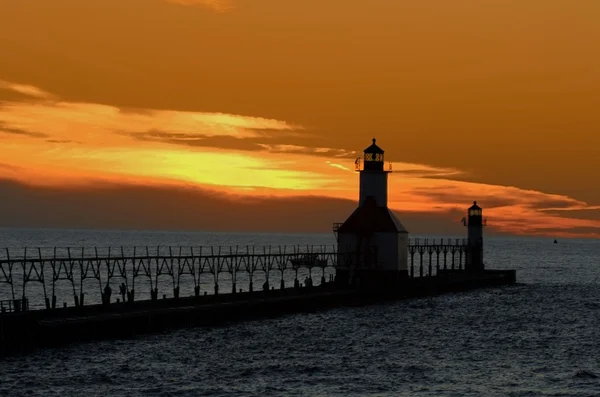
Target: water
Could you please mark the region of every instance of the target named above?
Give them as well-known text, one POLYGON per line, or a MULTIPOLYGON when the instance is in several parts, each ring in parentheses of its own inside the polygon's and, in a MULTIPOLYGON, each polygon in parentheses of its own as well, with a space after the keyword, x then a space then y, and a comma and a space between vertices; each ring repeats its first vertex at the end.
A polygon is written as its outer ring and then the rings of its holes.
MULTIPOLYGON (((342 308, 314 314, 302 314, 211 329, 193 329, 120 341, 110 341, 75 345, 0 361, 0 395, 15 396, 319 396, 600 396, 600 242, 592 240, 563 240, 554 245, 550 239, 486 239, 486 262, 490 268, 517 268, 518 286, 469 292, 360 308, 342 308)), ((334 237, 326 235, 131 233, 106 232, 8 231, 0 231, 0 240, 8 246, 128 245, 332 244, 334 237)))

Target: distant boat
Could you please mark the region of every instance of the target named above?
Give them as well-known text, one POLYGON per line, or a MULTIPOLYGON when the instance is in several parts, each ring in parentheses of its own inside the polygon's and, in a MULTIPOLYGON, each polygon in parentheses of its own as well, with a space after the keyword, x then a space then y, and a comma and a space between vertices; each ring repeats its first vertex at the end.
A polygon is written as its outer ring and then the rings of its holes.
POLYGON ((559 243, 558 242, 555 238, 554 243, 555 244, 559 243))

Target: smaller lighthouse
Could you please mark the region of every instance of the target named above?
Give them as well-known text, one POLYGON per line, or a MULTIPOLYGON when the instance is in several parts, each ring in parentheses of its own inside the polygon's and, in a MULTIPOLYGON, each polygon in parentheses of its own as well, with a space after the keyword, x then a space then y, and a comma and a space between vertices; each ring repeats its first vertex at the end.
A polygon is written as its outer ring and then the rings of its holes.
POLYGON ((478 206, 475 200, 473 204, 468 210, 468 216, 465 224, 468 230, 468 247, 465 270, 468 272, 480 272, 484 270, 483 257, 483 227, 487 224, 483 219, 482 212, 482 208, 478 206))
POLYGON ((376 286, 408 278, 407 266, 408 250, 408 232, 399 220, 388 208, 388 176, 391 171, 391 166, 386 166, 384 162, 384 152, 373 139, 372 144, 364 150, 364 158, 358 158, 355 163, 355 168, 359 173, 359 194, 358 207, 341 226, 336 229, 338 241, 338 252, 341 259, 348 268, 347 273, 340 271, 339 276, 353 280, 357 279, 376 286))

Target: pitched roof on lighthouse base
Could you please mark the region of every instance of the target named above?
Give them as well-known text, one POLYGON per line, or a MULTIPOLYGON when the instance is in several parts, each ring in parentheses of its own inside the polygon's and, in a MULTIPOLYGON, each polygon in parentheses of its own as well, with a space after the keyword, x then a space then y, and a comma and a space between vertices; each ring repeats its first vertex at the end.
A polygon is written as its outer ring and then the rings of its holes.
POLYGON ((408 233, 407 229, 403 226, 401 222, 389 208, 377 206, 374 197, 367 197, 363 205, 357 208, 339 228, 338 233, 392 233, 408 233))

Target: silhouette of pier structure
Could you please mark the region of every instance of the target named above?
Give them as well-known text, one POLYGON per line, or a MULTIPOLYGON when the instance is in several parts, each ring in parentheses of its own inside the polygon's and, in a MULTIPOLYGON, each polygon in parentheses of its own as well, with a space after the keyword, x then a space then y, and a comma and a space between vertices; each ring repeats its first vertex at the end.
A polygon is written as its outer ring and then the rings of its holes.
POLYGON ((467 227, 467 239, 410 239, 408 230, 388 207, 388 177, 393 169, 384 162, 384 152, 374 140, 356 163, 359 179, 358 206, 344 222, 332 225, 337 244, 329 246, 225 247, 194 248, 172 247, 65 249, 6 250, 0 253, 0 355, 17 351, 78 341, 128 336, 190 326, 211 326, 230 322, 351 305, 360 305, 488 287, 513 284, 516 280, 516 270, 489 270, 484 267, 483 229, 487 224, 483 217, 483 210, 474 201, 462 223, 467 227), (58 305, 59 296, 71 302, 58 305))
MULTIPOLYGON (((136 292, 143 287, 142 296, 154 302, 162 293, 163 299, 183 297, 182 288, 194 297, 257 291, 256 280, 260 283, 257 290, 267 290, 326 285, 335 281, 338 270, 346 271, 353 267, 376 269, 380 267, 375 246, 370 252, 342 253, 334 246, 238 246, 234 247, 188 247, 78 248, 5 249, 0 256, 0 313, 25 311, 39 309, 57 309, 57 299, 70 296, 69 301, 62 301, 62 306, 84 306, 88 296, 91 304, 130 303, 136 301, 136 292)), ((409 240, 408 248, 411 277, 432 277, 443 271, 463 271, 469 246, 466 239, 416 239, 409 240)))

